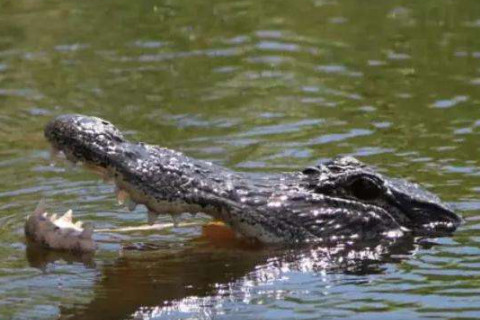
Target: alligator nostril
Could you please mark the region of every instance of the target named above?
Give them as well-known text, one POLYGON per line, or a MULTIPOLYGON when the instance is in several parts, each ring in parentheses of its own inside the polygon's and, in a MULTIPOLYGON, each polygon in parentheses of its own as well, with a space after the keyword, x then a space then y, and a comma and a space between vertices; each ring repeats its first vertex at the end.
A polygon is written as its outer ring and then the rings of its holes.
POLYGON ((321 172, 319 168, 315 167, 308 167, 306 168, 301 172, 305 175, 311 175, 320 174, 321 172))

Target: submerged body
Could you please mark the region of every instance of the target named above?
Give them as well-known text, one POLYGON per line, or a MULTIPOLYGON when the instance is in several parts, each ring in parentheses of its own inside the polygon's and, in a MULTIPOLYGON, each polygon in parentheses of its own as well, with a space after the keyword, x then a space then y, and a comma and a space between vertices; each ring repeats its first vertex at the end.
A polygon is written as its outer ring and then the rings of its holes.
POLYGON ((121 198, 128 194, 131 208, 137 203, 144 204, 149 210, 151 219, 158 214, 172 214, 186 212, 204 212, 227 224, 240 236, 266 243, 335 242, 345 240, 368 239, 399 237, 405 234, 432 236, 453 232, 461 222, 461 218, 434 195, 407 181, 387 178, 359 161, 351 157, 338 158, 328 163, 306 169, 301 172, 277 175, 269 174, 257 176, 234 172, 206 161, 196 160, 172 150, 142 143, 128 142, 119 130, 108 122, 99 118, 79 115, 62 115, 53 120, 45 127, 45 136, 56 150, 62 151, 70 161, 82 163, 116 183, 121 198))

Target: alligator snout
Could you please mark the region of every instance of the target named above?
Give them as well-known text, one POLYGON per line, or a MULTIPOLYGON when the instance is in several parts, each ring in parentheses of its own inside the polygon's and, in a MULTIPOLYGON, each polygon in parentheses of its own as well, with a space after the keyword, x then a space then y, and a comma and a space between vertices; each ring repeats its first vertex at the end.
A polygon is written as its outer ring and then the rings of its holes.
POLYGON ((44 130, 45 136, 54 149, 64 152, 68 159, 74 162, 79 161, 92 164, 104 164, 105 155, 113 150, 116 145, 125 141, 122 133, 109 122, 97 117, 89 117, 73 114, 59 116, 48 123, 44 130))
POLYGON ((463 222, 462 218, 455 213, 449 206, 442 202, 434 195, 418 188, 417 186, 411 184, 410 193, 405 192, 405 188, 400 189, 395 189, 391 187, 391 204, 397 208, 406 216, 407 220, 405 226, 413 230, 419 235, 426 234, 447 234, 453 232, 463 222), (417 195, 413 198, 411 194, 417 195))

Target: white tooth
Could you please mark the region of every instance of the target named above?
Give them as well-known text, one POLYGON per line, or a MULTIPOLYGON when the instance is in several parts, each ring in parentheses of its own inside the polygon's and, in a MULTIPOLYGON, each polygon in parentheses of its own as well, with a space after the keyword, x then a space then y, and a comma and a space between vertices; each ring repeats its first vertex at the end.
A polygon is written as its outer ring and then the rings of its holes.
POLYGON ((127 202, 127 207, 130 212, 134 211, 137 205, 137 203, 130 198, 129 198, 127 202))
POLYGON ((60 219, 66 222, 72 223, 70 222, 72 222, 73 214, 72 210, 68 210, 60 219))
POLYGON ((122 206, 129 197, 129 195, 126 191, 119 188, 116 188, 115 193, 116 193, 117 203, 122 206))
POLYGON ((53 222, 57 220, 57 214, 53 213, 55 214, 52 214, 50 218, 49 217, 50 221, 52 221, 53 222))
POLYGON ((148 218, 147 223, 150 225, 156 224, 155 223, 158 216, 156 212, 149 210, 148 213, 148 218))
POLYGON ((45 199, 42 198, 37 205, 37 206, 34 211, 34 215, 43 215, 46 211, 46 206, 45 199))

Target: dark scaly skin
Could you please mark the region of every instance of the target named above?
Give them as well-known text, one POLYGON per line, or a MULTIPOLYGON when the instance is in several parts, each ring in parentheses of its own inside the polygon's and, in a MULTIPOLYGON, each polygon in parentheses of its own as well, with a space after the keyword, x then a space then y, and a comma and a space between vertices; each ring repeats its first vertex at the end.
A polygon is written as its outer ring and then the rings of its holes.
POLYGON ((453 232, 463 220, 437 197, 414 184, 401 180, 387 178, 359 161, 351 157, 338 158, 328 163, 289 174, 265 174, 258 176, 235 172, 209 162, 193 159, 175 151, 151 145, 127 141, 119 130, 110 123, 99 118, 80 115, 62 115, 52 120, 45 128, 45 135, 54 148, 63 151, 68 159, 99 169, 111 177, 119 188, 127 191, 135 202, 145 204, 149 210, 158 213, 204 212, 226 223, 241 236, 265 243, 288 243, 329 242, 393 238, 408 234, 412 235, 433 236, 453 232))

